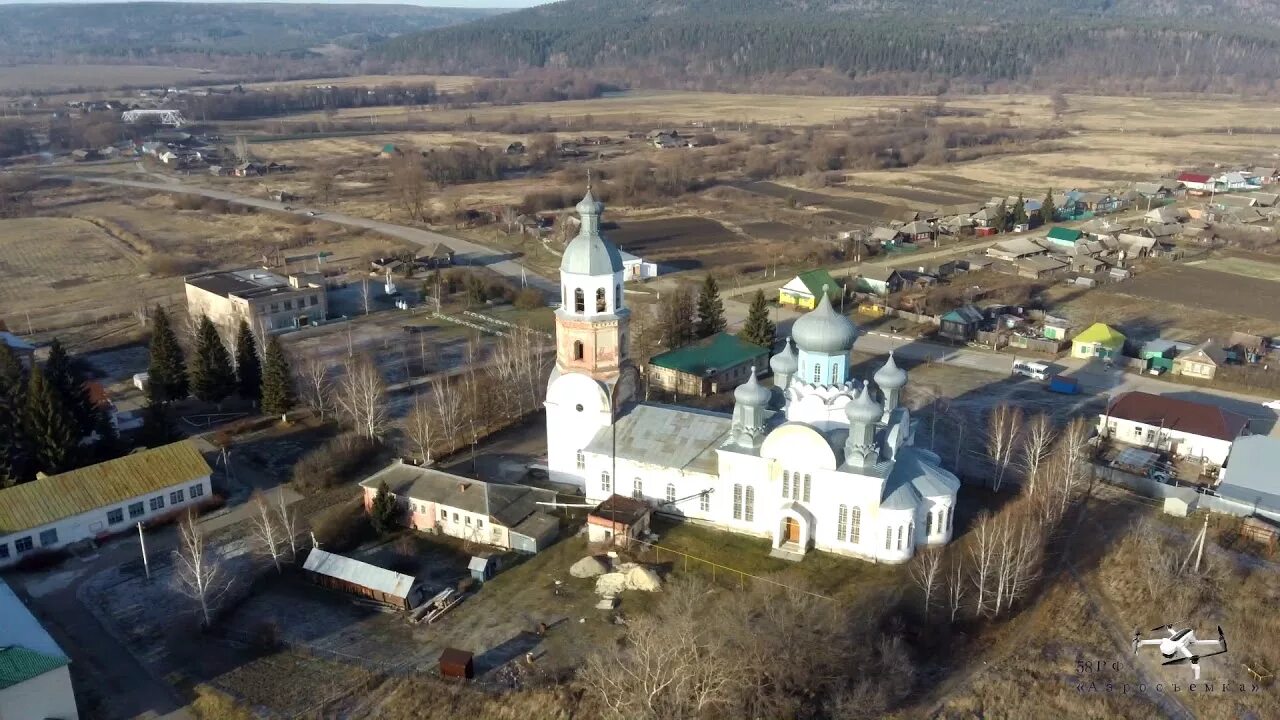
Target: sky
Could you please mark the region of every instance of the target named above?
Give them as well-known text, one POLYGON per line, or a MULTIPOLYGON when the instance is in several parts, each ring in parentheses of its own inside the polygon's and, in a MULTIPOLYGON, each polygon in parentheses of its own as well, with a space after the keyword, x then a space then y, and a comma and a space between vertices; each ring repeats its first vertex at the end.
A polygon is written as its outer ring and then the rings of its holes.
MULTIPOLYGON (((544 4, 554 0, 257 0, 271 2, 333 2, 345 4, 408 4, 426 6, 476 8, 521 8, 544 4)), ((28 4, 42 4, 86 2, 129 2, 135 0, 0 0, 0 5, 21 3, 28 4)), ((255 0, 176 0, 195 2, 242 2, 255 0)))

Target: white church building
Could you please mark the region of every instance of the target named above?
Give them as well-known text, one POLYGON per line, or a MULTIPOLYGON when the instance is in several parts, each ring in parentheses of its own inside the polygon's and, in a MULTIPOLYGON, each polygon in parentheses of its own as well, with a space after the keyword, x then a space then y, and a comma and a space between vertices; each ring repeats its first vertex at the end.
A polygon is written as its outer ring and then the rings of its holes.
POLYGON ((579 233, 567 246, 561 263, 562 306, 556 311, 557 360, 549 381, 546 403, 548 466, 553 480, 578 486, 589 500, 604 500, 615 492, 646 500, 660 512, 771 540, 775 556, 799 560, 812 548, 891 564, 908 561, 918 547, 946 544, 951 538, 959 481, 931 451, 913 445, 913 420, 899 401, 908 376, 890 357, 869 382, 858 382, 849 377, 849 353, 859 333, 855 325, 832 308, 825 294, 815 309, 798 319, 783 350, 770 359, 775 388, 760 385, 754 375, 736 390, 733 414, 637 401, 638 370, 628 357, 629 314, 622 295, 624 265, 618 249, 599 234, 602 206, 589 191, 576 208, 582 219, 579 233))

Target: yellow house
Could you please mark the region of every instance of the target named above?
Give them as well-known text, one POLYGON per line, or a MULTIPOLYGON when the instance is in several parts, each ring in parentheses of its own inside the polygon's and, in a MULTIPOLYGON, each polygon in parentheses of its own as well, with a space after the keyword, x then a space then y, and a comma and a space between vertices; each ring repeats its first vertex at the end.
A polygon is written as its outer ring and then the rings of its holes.
POLYGON ((1125 336, 1104 323, 1095 323, 1072 339, 1072 356, 1079 358, 1090 358, 1109 359, 1120 355, 1122 351, 1126 340, 1125 336))
POLYGON ((816 269, 799 274, 779 290, 779 305, 790 305, 803 309, 812 309, 816 307, 818 298, 825 288, 830 295, 837 295, 840 291, 835 281, 825 269, 816 269))

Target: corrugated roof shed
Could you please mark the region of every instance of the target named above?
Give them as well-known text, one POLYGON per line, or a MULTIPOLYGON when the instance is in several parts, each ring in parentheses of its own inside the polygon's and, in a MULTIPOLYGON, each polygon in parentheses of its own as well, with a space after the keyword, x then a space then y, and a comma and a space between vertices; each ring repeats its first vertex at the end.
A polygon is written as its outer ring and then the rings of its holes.
POLYGON ((0 535, 31 529, 166 488, 211 475, 211 469, 191 440, 178 442, 0 490, 0 535))
POLYGON ((407 598, 414 585, 415 578, 366 563, 362 561, 328 552, 314 547, 308 555, 304 565, 305 570, 328 576, 398 598, 407 598))
POLYGON ((740 365, 769 352, 768 349, 743 340, 735 335, 722 332, 691 344, 653 356, 650 360, 650 364, 660 367, 701 376, 710 371, 723 369, 740 365))
POLYGON ((1224 496, 1248 502, 1257 502, 1261 499, 1266 499, 1269 510, 1280 511, 1280 473, 1275 472, 1280 465, 1280 439, 1257 435, 1239 438, 1233 444, 1227 462, 1227 468, 1218 492, 1224 496))

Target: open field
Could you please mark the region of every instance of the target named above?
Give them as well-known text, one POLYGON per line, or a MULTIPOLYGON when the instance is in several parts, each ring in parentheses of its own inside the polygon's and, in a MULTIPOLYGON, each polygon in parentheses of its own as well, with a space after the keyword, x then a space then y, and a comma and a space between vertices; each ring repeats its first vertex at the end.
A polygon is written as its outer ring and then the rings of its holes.
MULTIPOLYGON (((1134 279, 1102 288, 1104 292, 1138 297, 1162 303, 1209 309, 1244 318, 1257 318, 1280 324, 1280 304, 1276 301, 1280 288, 1270 280, 1194 267, 1181 266, 1162 268, 1140 275, 1134 279)), ((1242 327, 1234 322, 1229 327, 1242 327)))
MULTIPOLYGON (((1188 263, 1188 265, 1207 270, 1274 282, 1280 282, 1280 264, 1253 260, 1237 257, 1218 257, 1212 259, 1188 263)), ((1274 290, 1280 291, 1280 287, 1274 290)))
POLYGON ((649 260, 683 269, 689 269, 717 263, 705 262, 712 256, 734 251, 735 245, 748 244, 750 241, 731 232, 718 222, 705 218, 689 216, 679 216, 669 218, 649 220, 624 220, 602 228, 609 238, 621 249, 649 260))
POLYGON ((223 77, 202 69, 164 66, 132 65, 31 65, 0 66, 0 93, 36 90, 43 91, 69 90, 77 88, 98 88, 109 89, 127 86, 166 87, 173 84, 187 84, 197 81, 221 81, 223 77))
POLYGON ((316 87, 383 86, 420 84, 430 82, 435 84, 438 90, 447 92, 470 87, 483 78, 475 76, 417 75, 360 75, 344 77, 316 78, 301 80, 259 82, 243 84, 244 88, 254 90, 289 89, 308 87, 316 87))

